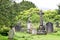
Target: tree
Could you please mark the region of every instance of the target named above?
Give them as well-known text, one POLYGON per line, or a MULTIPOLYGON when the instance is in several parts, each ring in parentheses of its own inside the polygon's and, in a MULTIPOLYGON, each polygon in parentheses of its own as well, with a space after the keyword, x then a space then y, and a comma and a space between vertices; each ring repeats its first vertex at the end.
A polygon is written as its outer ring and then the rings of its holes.
POLYGON ((58 6, 58 10, 56 10, 57 14, 55 17, 55 21, 60 22, 60 3, 58 6))
POLYGON ((21 1, 23 2, 20 2, 19 6, 20 4, 20 11, 29 10, 31 8, 36 8, 35 4, 31 3, 33 2, 25 1, 21 1))
POLYGON ((55 21, 56 17, 55 16, 57 15, 57 11, 55 10, 48 10, 44 12, 44 21, 47 22, 55 22, 56 20, 55 21))
POLYGON ((10 20, 6 18, 8 18, 9 10, 10 5, 11 7, 11 2, 8 0, 0 0, 0 25, 5 25, 7 23, 8 25, 8 22, 6 21, 10 20))
POLYGON ((24 1, 20 2, 22 3, 11 2, 11 0, 0 0, 0 27, 3 28, 3 26, 8 27, 12 26, 10 25, 14 25, 19 21, 19 17, 18 17, 20 14, 20 12, 24 12, 22 11, 27 10, 31 8, 34 8, 35 6, 32 2, 24 1), (30 5, 31 5, 31 6, 30 7, 30 5))
POLYGON ((27 22, 29 15, 31 15, 30 19, 31 19, 32 22, 39 22, 40 18, 39 20, 39 14, 38 16, 39 10, 40 9, 35 8, 31 8, 28 10, 26 10, 22 12, 21 11, 18 17, 18 19, 23 20, 21 21, 27 22), (38 18, 38 19, 37 20, 37 18, 38 18))

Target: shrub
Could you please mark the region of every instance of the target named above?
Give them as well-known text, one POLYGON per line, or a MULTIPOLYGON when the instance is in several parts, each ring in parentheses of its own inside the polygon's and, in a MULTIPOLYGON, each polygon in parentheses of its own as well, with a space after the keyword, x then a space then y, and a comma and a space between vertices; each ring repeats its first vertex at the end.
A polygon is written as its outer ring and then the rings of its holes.
POLYGON ((7 36, 8 35, 9 27, 2 27, 0 30, 0 34, 4 36, 7 36))

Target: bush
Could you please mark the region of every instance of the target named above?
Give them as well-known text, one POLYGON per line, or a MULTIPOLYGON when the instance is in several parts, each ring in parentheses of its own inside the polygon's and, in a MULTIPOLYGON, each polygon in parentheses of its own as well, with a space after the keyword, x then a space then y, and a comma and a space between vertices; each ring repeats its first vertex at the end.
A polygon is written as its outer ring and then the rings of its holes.
POLYGON ((0 34, 4 36, 7 36, 8 35, 9 27, 2 27, 0 30, 0 34))

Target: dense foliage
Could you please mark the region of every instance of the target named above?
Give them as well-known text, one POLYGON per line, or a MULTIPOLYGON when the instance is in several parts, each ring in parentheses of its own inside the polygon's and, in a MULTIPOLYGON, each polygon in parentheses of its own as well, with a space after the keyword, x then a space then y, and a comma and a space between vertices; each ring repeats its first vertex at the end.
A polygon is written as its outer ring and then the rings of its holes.
POLYGON ((23 1, 19 3, 20 7, 19 5, 20 8, 20 11, 29 10, 31 8, 36 8, 35 4, 31 3, 33 2, 25 1, 23 1))
MULTIPOLYGON (((44 21, 47 22, 56 22, 57 21, 56 18, 57 14, 58 15, 56 10, 46 10, 48 11, 44 11, 44 21)), ((58 17, 57 19, 59 19, 58 17)))
POLYGON ((11 25, 14 25, 17 24, 18 21, 19 21, 18 17, 21 11, 22 12, 23 10, 27 10, 30 9, 32 7, 33 9, 36 6, 32 3, 27 1, 23 1, 20 3, 13 2, 9 0, 0 0, 0 28, 1 30, 0 31, 1 34, 2 32, 5 33, 6 31, 5 30, 9 29, 11 25), (26 8, 24 9, 24 8, 26 8), (31 6, 30 6, 31 5, 31 6), (7 28, 6 27, 7 27, 7 28), (6 28, 6 29, 5 29, 6 28))
POLYGON ((35 7, 35 5, 30 2, 26 1, 25 2, 23 1, 20 3, 19 4, 14 2, 12 3, 11 1, 7 0, 1 0, 0 3, 0 25, 4 25, 9 26, 14 24, 18 21, 17 17, 19 14, 19 12, 23 12, 21 11, 29 9, 32 7, 35 7), (25 9, 24 10, 24 8, 25 8, 25 9))
POLYGON ((32 22, 37 22, 39 20, 39 14, 38 16, 39 12, 38 14, 39 10, 36 8, 31 8, 28 10, 26 10, 22 12, 21 11, 18 17, 20 20, 27 22, 29 15, 31 15, 30 18, 32 22), (38 19, 36 19, 37 17, 38 19))

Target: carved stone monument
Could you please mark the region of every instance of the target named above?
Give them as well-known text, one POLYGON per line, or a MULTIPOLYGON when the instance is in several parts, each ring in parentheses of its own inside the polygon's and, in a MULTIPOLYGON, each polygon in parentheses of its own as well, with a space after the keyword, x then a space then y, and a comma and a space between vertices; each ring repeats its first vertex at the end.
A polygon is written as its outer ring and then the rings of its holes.
POLYGON ((40 25, 38 31, 37 29, 37 34, 43 34, 43 35, 47 34, 45 30, 45 27, 43 25, 43 16, 42 15, 44 14, 41 9, 40 14, 40 25))

